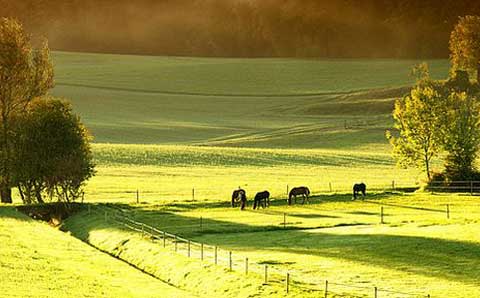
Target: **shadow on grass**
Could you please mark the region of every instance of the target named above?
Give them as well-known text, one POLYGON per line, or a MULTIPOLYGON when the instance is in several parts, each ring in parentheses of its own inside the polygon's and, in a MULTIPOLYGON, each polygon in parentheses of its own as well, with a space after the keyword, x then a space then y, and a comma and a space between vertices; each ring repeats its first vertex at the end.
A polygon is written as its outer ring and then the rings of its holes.
MULTIPOLYGON (((192 222, 192 218, 173 213, 159 212, 128 206, 138 220, 150 225, 187 238, 207 244, 234 249, 259 250, 289 253, 299 255, 325 257, 354 262, 368 266, 374 266, 428 276, 461 281, 473 284, 478 284, 480 263, 480 243, 433 238, 426 236, 414 236, 379 234, 334 234, 332 229, 328 234, 320 231, 310 232, 300 229, 293 229, 283 228, 281 224, 268 226, 260 226, 210 219, 205 219, 200 223, 192 222)), ((91 213, 87 216, 85 211, 67 220, 64 229, 71 231, 74 236, 84 240, 88 239, 91 231, 100 229, 113 230, 125 230, 125 228, 111 221, 105 221, 101 213, 91 213)), ((275 259, 267 262, 281 262, 275 259)), ((341 223, 336 226, 343 226, 347 223, 341 223)))

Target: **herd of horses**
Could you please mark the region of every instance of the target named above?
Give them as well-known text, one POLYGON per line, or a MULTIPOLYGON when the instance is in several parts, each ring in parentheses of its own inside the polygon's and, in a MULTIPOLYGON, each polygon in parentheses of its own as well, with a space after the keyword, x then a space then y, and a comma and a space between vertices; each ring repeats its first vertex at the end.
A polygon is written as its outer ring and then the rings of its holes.
MULTIPOLYGON (((302 197, 302 204, 310 202, 309 197, 311 192, 308 187, 302 186, 298 187, 295 187, 290 190, 287 201, 289 206, 293 203, 297 204, 297 197, 302 197)), ((246 191, 239 187, 238 189, 233 191, 232 195, 231 204, 234 208, 240 205, 241 211, 245 209, 247 205, 247 198, 246 191)), ((269 207, 270 203, 270 194, 267 190, 260 192, 256 193, 253 204, 253 209, 256 209, 260 207, 265 208, 269 207)), ((356 200, 360 193, 364 198, 366 195, 366 187, 365 183, 360 183, 358 184, 354 184, 353 189, 353 195, 352 200, 356 200)))

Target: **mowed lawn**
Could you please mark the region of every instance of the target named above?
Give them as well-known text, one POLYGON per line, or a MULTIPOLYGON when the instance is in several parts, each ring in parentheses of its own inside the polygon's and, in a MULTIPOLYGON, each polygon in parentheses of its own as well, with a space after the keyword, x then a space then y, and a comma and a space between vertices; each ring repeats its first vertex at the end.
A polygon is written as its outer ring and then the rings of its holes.
POLYGON ((43 223, 37 222, 22 214, 12 207, 0 206, 0 284, 2 297, 186 297, 191 295, 147 275, 125 263, 97 250, 75 238, 43 223))
MULTIPOLYGON (((166 231, 209 246, 205 253, 205 262, 200 262, 200 247, 192 246, 191 257, 199 264, 212 264, 214 260, 212 246, 219 246, 219 267, 228 268, 230 250, 233 257, 233 267, 236 272, 245 272, 245 257, 249 258, 249 270, 256 275, 257 281, 260 285, 265 264, 269 265, 273 289, 283 284, 286 271, 290 274, 295 295, 308 297, 323 294, 325 280, 330 280, 330 292, 347 297, 372 297, 374 286, 379 288, 379 297, 425 297, 429 294, 433 297, 476 297, 480 295, 480 238, 478 232, 480 228, 478 198, 467 195, 416 194, 393 194, 379 193, 370 195, 367 200, 352 202, 349 196, 316 196, 309 205, 286 206, 284 202, 274 202, 271 208, 254 211, 250 207, 245 211, 230 208, 227 203, 207 203, 181 202, 169 204, 146 204, 114 205, 115 208, 122 208, 127 215, 136 220, 166 231), (382 206, 384 210, 384 224, 380 224, 382 206), (446 212, 447 203, 450 210, 449 219, 446 212)), ((106 234, 103 211, 113 209, 99 206, 99 215, 82 213, 68 221, 67 227, 82 238, 89 237, 93 244, 102 247, 114 247, 114 243, 121 243, 132 237, 130 232, 111 220, 107 225, 116 231, 106 234)), ((127 247, 131 254, 137 249, 145 250, 144 244, 152 251, 163 250, 162 241, 152 243, 148 238, 141 244, 128 243, 127 247)), ((204 272, 202 267, 190 266, 191 274, 198 275, 206 274, 213 280, 212 271, 204 272)), ((152 261, 148 255, 136 258, 130 256, 130 260, 147 266, 152 261)), ((184 258, 188 254, 186 243, 178 243, 178 258, 184 258)), ((174 251, 174 244, 168 241, 166 251, 174 251)), ((155 265, 151 263, 151 270, 157 272, 155 265)))

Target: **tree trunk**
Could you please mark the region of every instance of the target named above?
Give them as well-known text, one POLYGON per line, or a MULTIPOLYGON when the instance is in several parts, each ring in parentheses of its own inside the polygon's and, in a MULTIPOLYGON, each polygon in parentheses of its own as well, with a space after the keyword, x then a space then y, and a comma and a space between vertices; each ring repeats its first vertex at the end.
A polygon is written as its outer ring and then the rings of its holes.
POLYGON ((23 203, 26 204, 27 204, 26 199, 25 201, 25 196, 22 190, 22 188, 20 184, 18 184, 17 187, 18 190, 23 203))
POLYGON ((42 195, 42 191, 40 186, 36 185, 35 184, 34 189, 35 195, 38 203, 43 204, 44 202, 42 195))
POLYGON ((480 62, 478 62, 477 65, 477 83, 479 83, 480 85, 480 62))
POLYGON ((4 183, 0 185, 0 198, 2 203, 13 203, 12 198, 12 196, 11 187, 4 183))

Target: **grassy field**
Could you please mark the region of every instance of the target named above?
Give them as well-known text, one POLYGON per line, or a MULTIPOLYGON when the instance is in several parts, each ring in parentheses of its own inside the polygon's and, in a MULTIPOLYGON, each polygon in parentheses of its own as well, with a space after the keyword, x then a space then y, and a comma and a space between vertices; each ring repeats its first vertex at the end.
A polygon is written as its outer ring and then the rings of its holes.
MULTIPOLYGON (((125 202, 135 198, 138 188, 143 201, 191 200, 194 187, 197 200, 224 200, 235 187, 242 186, 252 192, 268 189, 277 196, 283 196, 288 185, 306 184, 315 192, 348 191, 354 182, 364 181, 372 188, 381 189, 390 188, 393 180, 399 186, 415 186, 422 177, 417 171, 395 169, 384 131, 392 127, 391 112, 394 100, 409 91, 404 87, 412 83, 409 73, 411 67, 421 61, 407 60, 310 60, 288 59, 228 59, 153 57, 69 53, 57 52, 54 56, 57 86, 52 93, 71 99, 75 108, 95 136, 94 152, 98 166, 98 174, 87 186, 87 199, 91 201, 105 200, 125 202)), ((433 78, 446 78, 448 71, 448 62, 444 60, 429 61, 433 78)))
MULTIPOLYGON (((193 144, 280 148, 332 148, 345 147, 352 148, 371 143, 384 143, 384 127, 390 125, 389 116, 392 105, 392 98, 402 95, 412 82, 409 72, 412 66, 421 61, 407 60, 332 60, 177 58, 85 54, 59 52, 54 54, 57 87, 53 94, 71 99, 75 108, 95 135, 97 142, 136 144, 193 144), (345 120, 350 128, 345 130, 345 120)), ((448 73, 448 62, 444 60, 429 61, 433 78, 445 78, 448 73)))
MULTIPOLYGON (((310 205, 286 206, 284 202, 274 202, 272 207, 256 211, 249 210, 242 212, 221 203, 195 203, 189 202, 164 204, 114 205, 123 209, 125 214, 136 220, 206 245, 220 247, 218 252, 220 268, 227 268, 229 263, 228 254, 232 251, 234 272, 244 272, 245 257, 249 258, 249 279, 246 285, 253 283, 261 286, 264 264, 270 265, 271 284, 260 291, 244 286, 242 294, 237 293, 236 286, 224 289, 225 284, 211 285, 208 280, 216 279, 225 280, 230 273, 219 271, 212 272, 213 252, 211 248, 205 250, 205 261, 200 261, 200 248, 192 245, 191 258, 188 267, 192 275, 204 277, 199 279, 178 279, 174 283, 182 287, 215 292, 222 288, 226 297, 248 296, 252 290, 261 296, 266 295, 283 296, 282 287, 286 272, 290 273, 292 280, 292 296, 306 297, 322 295, 325 280, 330 280, 330 291, 340 297, 372 297, 374 286, 378 287, 380 297, 438 297, 475 297, 480 295, 479 273, 477 269, 480 264, 480 240, 478 236, 480 209, 477 198, 465 195, 395 194, 371 194, 367 200, 354 202, 346 195, 316 196, 310 205), (380 224, 380 207, 384 208, 384 224, 380 224), (446 203, 450 209, 449 219, 446 213, 446 203)), ((82 213, 69 220, 65 227, 82 239, 88 239, 93 245, 110 250, 129 239, 123 257, 130 261, 150 268, 155 275, 174 275, 177 261, 187 256, 187 243, 178 243, 178 253, 171 257, 171 264, 160 263, 148 255, 139 252, 148 250, 164 254, 173 250, 174 244, 170 242, 163 248, 162 241, 138 240, 140 233, 132 233, 113 221, 105 222, 102 210, 98 215, 82 213), (116 231, 105 231, 105 226, 116 231), (142 256, 134 257, 134 251, 142 256), (162 272, 158 272, 158 267, 164 268, 162 272)))
POLYGON ((11 207, 0 206, 0 271, 0 281, 3 297, 185 297, 186 293, 159 280, 144 274, 121 261, 116 260, 70 236, 55 229, 43 223, 38 223, 11 207))
MULTIPOLYGON (((57 85, 52 94, 69 98, 96 138, 93 147, 98 173, 87 185, 85 200, 103 213, 104 203, 114 203, 113 207, 125 209, 132 218, 186 238, 221 248, 221 266, 212 265, 212 252, 207 253, 207 260, 200 263, 197 249, 193 258, 187 258, 185 245, 179 248, 180 253, 173 253, 171 244, 165 249, 158 242, 148 240, 97 213, 84 211, 67 220, 63 227, 75 236, 192 294, 211 297, 280 297, 285 295, 284 280, 287 270, 292 274, 292 297, 317 297, 323 294, 319 289, 327 278, 336 297, 372 297, 373 286, 381 288, 380 297, 419 297, 428 293, 435 297, 480 297, 479 268, 480 251, 478 198, 474 196, 399 192, 399 188, 417 187, 424 176, 417 171, 396 168, 384 132, 392 127, 391 111, 395 99, 407 93, 412 82, 410 67, 421 61, 405 60, 333 60, 176 58, 86 54, 55 52, 54 57, 57 85), (273 194, 273 206, 267 210, 241 212, 228 206, 231 191, 239 186, 245 188, 250 199, 256 191, 267 189, 273 194), (284 206, 287 188, 307 184, 314 194, 312 203, 305 206, 284 206), (367 184, 368 201, 351 202, 351 184, 361 181, 367 184), (262 268, 266 263, 272 267, 272 281, 262 286, 262 268), (244 257, 249 257, 252 272, 246 277, 242 274, 244 257), (233 252, 234 272, 226 270, 228 250, 233 252), (419 293, 415 296, 388 292, 384 290, 419 293), (451 209, 451 218, 446 218, 446 203, 451 209), (385 224, 379 224, 382 206, 385 224)), ((446 60, 429 61, 433 78, 446 79, 449 64, 446 60)), ((103 274, 103 264, 94 274, 103 274)), ((118 291, 129 291, 125 284, 118 291)), ((150 289, 146 288, 144 294, 149 297, 150 289)))

